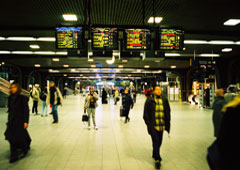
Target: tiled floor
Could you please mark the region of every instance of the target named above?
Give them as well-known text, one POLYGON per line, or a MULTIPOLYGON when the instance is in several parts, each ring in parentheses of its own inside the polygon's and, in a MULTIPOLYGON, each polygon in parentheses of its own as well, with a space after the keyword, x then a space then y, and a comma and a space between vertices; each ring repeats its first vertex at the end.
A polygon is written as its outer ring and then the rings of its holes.
MULTIPOLYGON (((5 123, 7 118, 6 109, 0 108, 0 170, 154 170, 154 163, 151 157, 152 153, 152 146, 150 137, 147 133, 146 127, 142 118, 143 114, 144 96, 138 96, 136 105, 130 112, 131 123, 125 124, 119 117, 119 113, 120 101, 116 107, 111 99, 110 104, 100 105, 97 109, 96 118, 99 131, 92 130, 88 131, 81 121, 81 117, 83 113, 83 97, 77 96, 69 96, 64 101, 63 107, 59 107, 59 124, 52 124, 52 116, 44 117, 31 115, 29 131, 32 139, 31 150, 27 157, 13 164, 8 164, 9 150, 9 146, 8 142, 4 140, 5 123)), ((170 103, 172 112, 171 131, 170 136, 165 132, 161 151, 161 155, 163 159, 161 170, 209 170, 206 160, 206 154, 207 148, 213 140, 213 129, 211 120, 212 110, 200 109, 194 106, 177 102, 170 103)))

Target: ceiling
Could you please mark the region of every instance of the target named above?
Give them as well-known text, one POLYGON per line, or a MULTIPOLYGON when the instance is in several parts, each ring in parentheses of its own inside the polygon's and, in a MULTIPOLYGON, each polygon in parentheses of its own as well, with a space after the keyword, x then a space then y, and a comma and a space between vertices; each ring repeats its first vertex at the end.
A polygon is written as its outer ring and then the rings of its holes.
MULTIPOLYGON (((153 26, 147 23, 149 17, 154 15, 153 10, 155 11, 155 16, 163 16, 163 20, 158 27, 179 27, 183 29, 185 33, 185 40, 207 40, 205 41, 217 40, 240 41, 240 24, 232 27, 222 25, 225 21, 231 18, 240 19, 239 8, 233 0, 228 1, 222 0, 201 1, 183 0, 34 0, 16 1, 5 1, 1 2, 0 11, 0 37, 41 37, 55 37, 55 28, 58 26, 82 26, 103 25, 123 27, 130 26, 153 26), (63 20, 62 15, 67 13, 76 14, 79 20, 75 22, 68 22, 63 20)), ((227 45, 185 44, 186 51, 176 52, 184 56, 178 57, 164 57, 164 55, 149 57, 148 55, 144 61, 139 55, 127 57, 125 56, 117 57, 114 65, 109 65, 104 61, 110 58, 102 57, 93 57, 95 62, 88 62, 87 57, 87 53, 81 52, 82 55, 78 57, 69 55, 53 55, 26 55, 0 54, 0 61, 11 64, 23 67, 34 67, 34 64, 40 64, 42 72, 51 69, 57 69, 63 74, 69 72, 71 68, 90 68, 92 64, 102 68, 118 68, 119 64, 125 68, 144 69, 145 64, 151 67, 144 70, 170 70, 172 65, 177 66, 177 69, 185 69, 190 67, 190 58, 196 54, 196 56, 203 53, 215 53, 227 58, 237 57, 240 52, 240 46, 235 44, 227 45), (224 53, 220 50, 224 48, 232 48, 232 52, 224 53), (59 62, 52 61, 53 57, 61 58, 59 62), (68 68, 63 68, 64 63, 70 66, 68 68), (121 60, 127 58, 128 62, 125 63, 121 60)), ((57 50, 55 46, 55 42, 37 41, 4 41, 0 39, 0 51, 53 51, 57 52, 65 50, 57 50), (37 50, 29 49, 31 44, 38 44, 41 48, 37 50)), ((130 71, 125 73, 130 75, 130 71)))

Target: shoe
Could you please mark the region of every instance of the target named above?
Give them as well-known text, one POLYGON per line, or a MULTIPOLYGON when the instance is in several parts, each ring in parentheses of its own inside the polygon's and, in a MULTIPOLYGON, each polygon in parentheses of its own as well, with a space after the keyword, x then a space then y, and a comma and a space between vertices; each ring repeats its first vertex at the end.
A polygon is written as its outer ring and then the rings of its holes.
POLYGON ((51 123, 55 124, 53 123, 58 123, 58 121, 54 121, 51 123))
POLYGON ((130 118, 128 118, 127 120, 129 123, 130 119, 130 118))
POLYGON ((91 130, 91 127, 89 125, 88 130, 91 130))
POLYGON ((9 162, 9 163, 13 163, 17 161, 18 160, 18 156, 14 154, 14 155, 11 156, 9 162))
POLYGON ((95 126, 94 129, 97 130, 98 130, 98 127, 95 126))
POLYGON ((160 161, 161 160, 155 160, 155 169, 160 169, 161 164, 160 161))

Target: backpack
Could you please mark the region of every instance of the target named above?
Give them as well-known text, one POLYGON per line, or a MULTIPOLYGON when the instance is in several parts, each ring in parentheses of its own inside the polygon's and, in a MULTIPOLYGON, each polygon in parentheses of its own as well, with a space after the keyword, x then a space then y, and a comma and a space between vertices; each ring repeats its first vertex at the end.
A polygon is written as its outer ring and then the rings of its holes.
POLYGON ((42 101, 46 101, 47 96, 45 92, 43 91, 40 96, 40 98, 42 101))

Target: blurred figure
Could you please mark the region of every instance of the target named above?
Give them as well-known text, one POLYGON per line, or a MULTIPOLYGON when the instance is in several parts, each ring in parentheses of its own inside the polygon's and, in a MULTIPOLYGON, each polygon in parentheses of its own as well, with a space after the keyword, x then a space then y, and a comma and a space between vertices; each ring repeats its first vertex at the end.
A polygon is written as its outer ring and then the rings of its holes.
POLYGON ((63 98, 67 99, 66 98, 67 92, 67 88, 65 87, 64 86, 63 94, 63 98))
POLYGON ((114 100, 116 106, 117 104, 117 103, 119 100, 119 92, 117 88, 116 87, 114 94, 114 100))
POLYGON ((29 120, 29 114, 28 99, 27 97, 20 94, 21 92, 21 88, 19 84, 13 83, 10 87, 10 95, 8 99, 8 117, 7 128, 5 132, 6 141, 7 140, 8 140, 10 144, 10 149, 11 153, 10 158, 10 163, 12 163, 18 160, 21 153, 23 156, 26 156, 30 148, 31 139, 27 131, 29 120), (22 149, 20 154, 18 150, 18 149, 22 149))
POLYGON ((50 103, 52 107, 52 112, 51 112, 53 116, 53 120, 55 120, 51 123, 58 123, 59 119, 58 118, 58 110, 57 112, 58 105, 62 105, 63 98, 61 93, 60 91, 56 86, 55 88, 55 83, 53 82, 50 83, 50 88, 49 92, 47 96, 47 97, 46 101, 47 107, 50 103))
POLYGON ((220 89, 216 90, 216 98, 213 104, 213 117, 212 117, 214 128, 214 136, 217 137, 222 119, 223 115, 223 112, 221 111, 223 107, 226 103, 224 99, 224 91, 223 89, 220 89))
POLYGON ((136 94, 136 90, 135 87, 132 91, 133 99, 134 103, 136 103, 136 98, 137 92, 136 94))
POLYGON ((125 123, 129 122, 130 120, 129 115, 130 107, 132 110, 134 103, 133 105, 133 101, 131 95, 129 93, 129 88, 126 88, 123 95, 122 96, 122 102, 123 110, 125 117, 125 123))
POLYGON ((46 104, 47 94, 48 96, 48 90, 46 86, 45 88, 41 93, 40 98, 42 101, 42 110, 41 115, 43 118, 44 114, 44 109, 45 111, 45 116, 48 116, 48 106, 46 104))
POLYGON ((85 99, 84 110, 85 114, 86 112, 87 111, 89 119, 88 120, 88 129, 91 130, 91 115, 92 117, 93 123, 95 131, 96 130, 98 130, 98 126, 97 128, 95 120, 95 115, 96 107, 98 106, 97 102, 98 98, 98 96, 94 91, 92 87, 88 90, 90 90, 89 94, 88 94, 85 99))
POLYGON ((227 89, 227 93, 225 93, 224 98, 226 102, 227 103, 228 103, 234 99, 234 97, 236 97, 237 96, 236 91, 237 93, 237 88, 235 87, 230 87, 227 89))
POLYGON ((102 93, 102 104, 107 104, 107 93, 105 89, 106 88, 103 88, 102 93))
POLYGON ((152 94, 150 89, 148 88, 149 89, 145 89, 145 95, 147 98, 151 97, 151 93, 152 94))
POLYGON ((151 97, 147 98, 144 107, 144 113, 143 118, 147 127, 148 132, 151 136, 152 140, 153 152, 152 156, 155 160, 155 167, 156 169, 160 169, 162 159, 160 155, 160 148, 162 143, 163 135, 163 131, 166 130, 169 134, 170 132, 170 106, 168 100, 162 94, 162 92, 160 86, 155 86, 154 89, 153 94, 151 97))
POLYGON ((40 98, 40 93, 41 91, 38 84, 35 84, 34 88, 32 90, 32 98, 33 100, 32 113, 36 112, 35 113, 37 116, 38 112, 38 102, 40 98))

